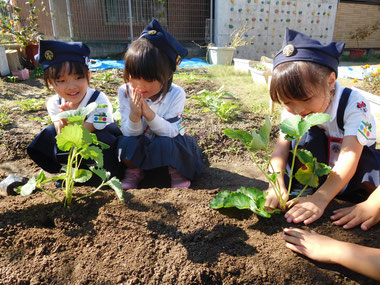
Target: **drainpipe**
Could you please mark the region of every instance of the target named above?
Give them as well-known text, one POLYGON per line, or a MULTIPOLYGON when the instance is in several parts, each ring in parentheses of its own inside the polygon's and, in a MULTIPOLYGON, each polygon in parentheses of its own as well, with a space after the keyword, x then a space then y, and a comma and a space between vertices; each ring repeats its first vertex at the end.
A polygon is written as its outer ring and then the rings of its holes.
POLYGON ((210 0, 210 43, 213 43, 213 0, 210 0))
POLYGON ((73 33, 72 16, 70 6, 70 0, 66 0, 66 5, 68 20, 69 30, 70 36, 70 40, 73 41, 74 33, 73 33))
POLYGON ((52 26, 53 34, 54 39, 56 40, 58 39, 57 35, 56 22, 55 11, 53 5, 53 1, 51 0, 49 0, 49 9, 51 17, 52 26))
POLYGON ((129 14, 129 21, 130 29, 131 43, 134 40, 133 35, 133 28, 132 13, 132 7, 131 0, 128 0, 129 14))

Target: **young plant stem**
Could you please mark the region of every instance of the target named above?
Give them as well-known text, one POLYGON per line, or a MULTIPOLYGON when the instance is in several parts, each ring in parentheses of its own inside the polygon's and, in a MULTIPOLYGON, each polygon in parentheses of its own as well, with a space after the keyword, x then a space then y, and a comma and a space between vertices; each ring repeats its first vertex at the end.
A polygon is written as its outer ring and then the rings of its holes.
POLYGON ((289 177, 289 182, 287 194, 287 200, 290 194, 292 183, 293 178, 293 174, 295 162, 296 155, 298 146, 300 141, 302 137, 301 137, 297 139, 297 142, 293 152, 292 162, 291 169, 289 177))
POLYGON ((50 193, 44 189, 40 186, 39 188, 38 186, 39 189, 52 198, 56 200, 62 204, 65 202, 61 200, 54 195, 50 193))
POLYGON ((306 184, 300 193, 295 197, 291 203, 288 208, 291 208, 298 199, 303 193, 307 188, 307 187, 310 185, 306 184))
POLYGON ((101 186, 102 188, 105 184, 104 182, 93 191, 85 195, 79 197, 74 200, 75 202, 79 200, 90 196, 94 194, 101 189, 101 186))

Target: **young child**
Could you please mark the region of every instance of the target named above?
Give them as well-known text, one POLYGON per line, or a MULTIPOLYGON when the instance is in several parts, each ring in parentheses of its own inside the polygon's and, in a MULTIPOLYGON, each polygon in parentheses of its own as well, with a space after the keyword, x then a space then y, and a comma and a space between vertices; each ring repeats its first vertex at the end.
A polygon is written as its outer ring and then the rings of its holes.
POLYGON ((184 134, 184 121, 182 117, 186 96, 182 88, 172 83, 174 73, 182 58, 187 55, 187 50, 165 30, 161 26, 155 18, 143 31, 138 39, 133 42, 125 54, 124 84, 119 88, 119 100, 121 116, 121 129, 124 136, 120 137, 118 143, 118 151, 119 159, 126 166, 125 175, 122 185, 123 189, 129 189, 136 188, 143 177, 143 171, 168 166, 172 187, 189 187, 192 180, 200 174, 204 166, 202 159, 202 153, 194 138, 184 134))
MULTIPOLYGON (((112 116, 112 106, 105 94, 89 87, 90 73, 87 63, 90 50, 85 44, 78 42, 64 42, 45 40, 41 40, 39 44, 39 51, 35 59, 42 65, 44 72, 44 78, 47 88, 52 87, 57 94, 51 97, 47 102, 47 109, 53 124, 43 129, 28 147, 27 151, 32 160, 38 164, 44 170, 51 173, 58 173, 63 165, 67 163, 67 154, 60 151, 56 145, 56 135, 60 133, 63 127, 67 125, 67 119, 60 119, 57 117, 60 112, 68 110, 74 110, 78 108, 87 106, 90 102, 95 102, 99 105, 85 120, 84 125, 88 130, 96 134, 98 140, 109 145, 110 148, 103 150, 104 160, 104 168, 109 171, 115 176, 121 176, 120 169, 117 165, 116 148, 116 137, 122 134, 112 116), (98 120, 100 115, 103 120, 98 120)), ((86 163, 90 164, 91 162, 85 162, 81 164, 86 168, 86 163)))
MULTIPOLYGON (((375 148, 376 133, 374 117, 370 112, 368 103, 360 93, 343 87, 336 81, 339 59, 345 44, 341 42, 335 42, 325 45, 299 32, 287 29, 282 49, 276 55, 273 62, 274 67, 270 89, 270 94, 273 101, 281 103, 284 107, 282 119, 298 114, 303 117, 313 113, 328 113, 332 117, 329 122, 311 128, 301 141, 300 146, 311 151, 318 161, 326 163, 332 167, 332 171, 326 179, 321 179, 320 187, 311 195, 299 198, 298 202, 284 215, 288 222, 309 224, 321 217, 328 203, 341 192, 348 193, 362 189, 374 190, 380 183, 380 153, 375 148)), ((282 172, 287 166, 289 174, 289 150, 295 146, 294 142, 287 141, 281 133, 271 158, 272 163, 276 172, 281 172, 280 180, 284 196, 286 192, 288 179, 282 172)), ((272 189, 268 189, 266 207, 277 207, 278 203, 272 189)))
MULTIPOLYGON (((380 249, 366 247, 350 243, 340 241, 318 234, 313 231, 311 233, 300 229, 292 228, 285 228, 283 238, 286 242, 286 246, 290 249, 320 262, 336 263, 374 279, 380 280, 380 249)), ((366 201, 351 207, 336 210, 333 219, 339 219, 340 223, 335 222, 335 224, 345 224, 347 229, 360 224, 362 229, 366 230, 380 221, 380 187, 378 187, 369 197, 366 201)))

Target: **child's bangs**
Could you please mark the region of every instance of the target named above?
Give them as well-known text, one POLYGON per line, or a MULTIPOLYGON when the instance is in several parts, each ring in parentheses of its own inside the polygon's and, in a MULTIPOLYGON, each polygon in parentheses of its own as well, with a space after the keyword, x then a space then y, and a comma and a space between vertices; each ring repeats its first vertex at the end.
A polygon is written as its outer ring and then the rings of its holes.
POLYGON ((73 61, 67 61, 65 62, 61 62, 51 66, 45 70, 44 75, 45 81, 49 80, 51 81, 55 81, 65 73, 67 72, 69 75, 74 74, 76 74, 87 79, 87 81, 89 81, 88 74, 88 69, 87 65, 84 64, 79 62, 73 61))
POLYGON ((159 80, 160 78, 158 74, 159 67, 157 65, 157 61, 153 57, 148 54, 143 55, 129 54, 125 59, 125 64, 126 82, 131 78, 142 78, 148 81, 159 80))
POLYGON ((273 71, 270 88, 270 93, 271 99, 275 102, 281 103, 287 99, 294 100, 302 100, 308 98, 310 93, 310 86, 308 89, 305 85, 305 82, 310 82, 307 72, 303 72, 301 67, 297 63, 293 62, 285 63, 280 65, 273 71))

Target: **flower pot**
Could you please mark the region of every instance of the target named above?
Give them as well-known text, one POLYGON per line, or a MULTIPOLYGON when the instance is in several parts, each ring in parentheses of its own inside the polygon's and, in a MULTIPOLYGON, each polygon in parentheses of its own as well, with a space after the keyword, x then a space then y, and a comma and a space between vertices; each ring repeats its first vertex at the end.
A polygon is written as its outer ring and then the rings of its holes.
POLYGON ((351 49, 350 52, 350 59, 360 58, 360 57, 364 56, 364 55, 366 51, 365 49, 351 49))
POLYGON ((247 73, 248 75, 249 71, 249 69, 250 65, 254 62, 252 60, 242 59, 237 58, 233 58, 234 66, 234 70, 238 72, 247 73))
POLYGON ((237 48, 227 47, 209 47, 208 50, 210 62, 213 64, 222 65, 231 65, 232 63, 233 55, 236 49, 237 48))
POLYGON ((34 57, 38 52, 38 44, 28 44, 25 48, 25 52, 26 56, 27 66, 30 68, 38 66, 38 64, 35 59, 34 57))
POLYGON ((260 83, 268 85, 269 81, 269 76, 271 76, 271 71, 268 67, 266 70, 261 70, 257 69, 253 66, 250 66, 249 68, 253 81, 257 83, 260 83))

